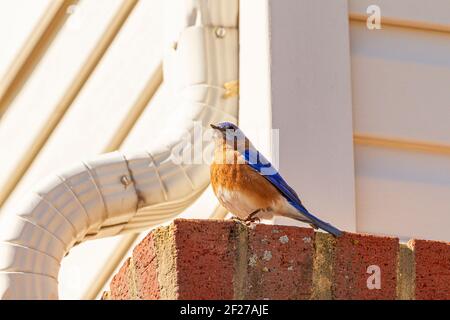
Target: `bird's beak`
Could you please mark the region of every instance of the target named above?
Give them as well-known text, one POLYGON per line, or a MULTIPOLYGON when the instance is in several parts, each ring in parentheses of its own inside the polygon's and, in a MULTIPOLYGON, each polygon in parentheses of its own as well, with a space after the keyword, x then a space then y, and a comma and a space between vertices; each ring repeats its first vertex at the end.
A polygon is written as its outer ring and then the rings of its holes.
POLYGON ((219 127, 215 125, 211 124, 210 123, 211 128, 215 129, 216 130, 221 131, 223 130, 219 127))

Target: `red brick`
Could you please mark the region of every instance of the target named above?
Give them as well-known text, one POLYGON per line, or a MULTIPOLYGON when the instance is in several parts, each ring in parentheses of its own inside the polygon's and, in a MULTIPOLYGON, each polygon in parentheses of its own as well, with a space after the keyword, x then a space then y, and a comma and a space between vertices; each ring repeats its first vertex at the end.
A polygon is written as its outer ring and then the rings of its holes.
POLYGON ((396 299, 396 293, 397 261, 398 257, 399 245, 397 238, 383 237, 377 237, 368 235, 344 233, 342 237, 338 238, 336 242, 335 255, 333 269, 334 277, 332 287, 332 295, 334 299, 396 299), (381 271, 381 289, 368 289, 367 281, 371 274, 367 274, 367 268, 372 265, 379 266, 381 271))
POLYGON ((253 229, 249 229, 248 240, 248 289, 247 299, 309 299, 311 294, 312 286, 312 269, 314 234, 313 229, 309 229, 286 226, 278 226, 259 224, 253 229))
POLYGON ((137 293, 139 299, 152 300, 156 300, 160 298, 157 268, 157 259, 153 233, 149 233, 144 239, 133 251, 133 259, 135 266, 135 270, 137 293))
POLYGON ((171 227, 154 229, 133 251, 133 258, 127 260, 111 283, 111 299, 233 299, 237 298, 258 299, 393 299, 397 297, 424 299, 450 299, 450 243, 415 240, 409 244, 414 249, 408 257, 400 260, 398 239, 346 233, 338 239, 323 234, 315 235, 312 229, 285 226, 259 225, 249 228, 233 221, 189 220, 175 220, 171 227), (370 290, 367 286, 368 275, 367 270, 372 264, 381 268, 381 288, 370 290), (399 278, 401 292, 396 292, 397 276, 398 271, 404 276, 399 278), (316 289, 313 296, 313 282, 316 289))
POLYGON ((132 299, 132 292, 130 284, 130 268, 129 270, 131 258, 128 258, 120 269, 118 273, 114 276, 110 284, 110 298, 113 300, 128 300, 132 299))
POLYGON ((234 295, 233 281, 234 275, 235 245, 235 231, 236 223, 232 221, 188 220, 179 219, 174 221, 174 233, 176 252, 177 255, 176 260, 178 288, 178 299, 198 299, 202 300, 209 299, 233 299, 234 295))
POLYGON ((409 244, 414 249, 415 265, 415 298, 419 300, 450 300, 450 243, 421 240, 411 240, 409 244))

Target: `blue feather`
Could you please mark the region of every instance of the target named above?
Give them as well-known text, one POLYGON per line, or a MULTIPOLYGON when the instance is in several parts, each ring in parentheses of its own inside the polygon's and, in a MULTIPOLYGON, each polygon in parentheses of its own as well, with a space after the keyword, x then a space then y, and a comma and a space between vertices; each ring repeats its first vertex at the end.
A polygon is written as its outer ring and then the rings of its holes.
POLYGON ((283 197, 295 208, 299 211, 299 213, 314 225, 321 229, 330 233, 337 237, 341 236, 342 232, 333 226, 321 220, 310 213, 303 205, 298 195, 287 183, 267 159, 262 154, 257 151, 254 151, 250 149, 246 149, 243 154, 245 160, 247 164, 259 173, 275 187, 279 190, 283 197), (264 175, 263 171, 270 173, 264 175))

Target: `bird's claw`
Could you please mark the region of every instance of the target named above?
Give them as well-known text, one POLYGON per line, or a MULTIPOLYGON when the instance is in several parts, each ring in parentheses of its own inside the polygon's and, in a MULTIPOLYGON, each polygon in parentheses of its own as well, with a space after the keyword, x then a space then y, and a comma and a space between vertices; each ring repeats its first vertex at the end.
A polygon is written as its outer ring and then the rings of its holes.
POLYGON ((247 226, 251 226, 249 225, 256 223, 260 223, 261 220, 259 219, 261 218, 255 217, 248 220, 245 220, 244 222, 247 226))
POLYGON ((244 218, 244 223, 248 226, 249 226, 253 223, 260 223, 261 219, 259 217, 252 215, 254 216, 250 215, 245 219, 244 218))
POLYGON ((231 220, 237 221, 235 222, 245 223, 245 219, 239 218, 241 217, 233 216, 232 215, 231 220))
POLYGON ((247 226, 249 226, 254 223, 260 223, 260 221, 261 221, 259 217, 251 216, 249 216, 244 219, 241 218, 236 216, 233 216, 231 219, 237 222, 245 224, 247 226))

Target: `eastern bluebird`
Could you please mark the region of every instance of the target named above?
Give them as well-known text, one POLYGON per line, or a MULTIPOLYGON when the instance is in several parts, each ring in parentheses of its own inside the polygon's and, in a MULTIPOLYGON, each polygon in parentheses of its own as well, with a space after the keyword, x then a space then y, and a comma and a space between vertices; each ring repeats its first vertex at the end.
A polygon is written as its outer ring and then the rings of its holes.
POLYGON ((258 220, 262 218, 271 218, 274 214, 287 217, 310 224, 315 229, 319 228, 338 237, 342 235, 341 231, 311 214, 303 205, 297 194, 286 182, 266 158, 254 148, 251 142, 237 126, 228 122, 210 126, 215 129, 214 138, 215 143, 214 158, 210 171, 211 177, 211 183, 215 194, 222 205, 239 219, 247 222, 258 220))

